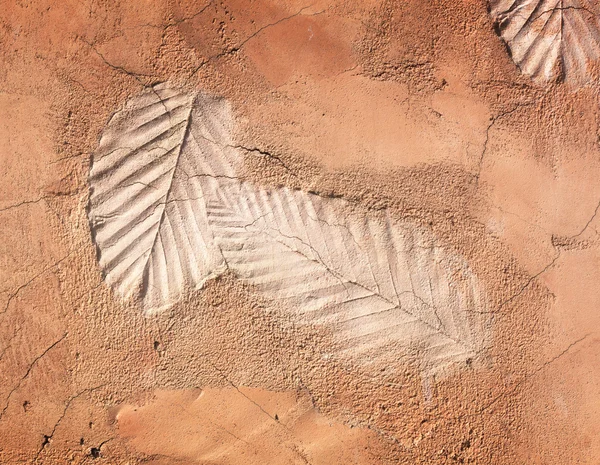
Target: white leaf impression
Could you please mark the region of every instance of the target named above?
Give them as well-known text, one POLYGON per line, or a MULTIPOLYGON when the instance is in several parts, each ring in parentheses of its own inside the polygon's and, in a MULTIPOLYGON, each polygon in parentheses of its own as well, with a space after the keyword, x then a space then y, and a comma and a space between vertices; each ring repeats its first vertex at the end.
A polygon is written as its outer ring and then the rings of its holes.
POLYGON ((490 12, 496 23, 499 33, 509 47, 513 60, 522 72, 538 82, 543 83, 557 77, 562 80, 577 85, 583 85, 590 80, 590 67, 600 59, 600 11, 596 2, 589 0, 490 0, 490 12))
POLYGON ((106 281, 125 297, 140 289, 144 310, 156 311, 177 301, 187 287, 199 287, 209 278, 222 271, 222 256, 214 246, 212 234, 208 228, 205 207, 206 192, 218 187, 218 176, 234 176, 236 154, 230 143, 231 117, 229 108, 224 101, 197 94, 180 93, 161 84, 133 99, 110 120, 93 155, 90 176, 89 219, 100 262, 106 281), (208 141, 218 141, 218 146, 208 141))
POLYGON ((207 280, 229 269, 267 298, 279 301, 298 323, 324 325, 332 331, 336 354, 367 361, 376 359, 379 354, 414 356, 428 372, 475 358, 487 346, 490 323, 483 287, 464 259, 455 252, 437 244, 432 234, 413 223, 393 219, 388 213, 362 215, 343 199, 327 198, 287 188, 267 189, 237 179, 236 171, 244 156, 231 142, 232 114, 226 102, 198 93, 180 93, 160 84, 129 101, 110 121, 93 156, 90 177, 89 219, 100 265, 107 282, 124 297, 139 291, 144 312, 153 313, 177 302, 187 290, 201 287, 207 280))

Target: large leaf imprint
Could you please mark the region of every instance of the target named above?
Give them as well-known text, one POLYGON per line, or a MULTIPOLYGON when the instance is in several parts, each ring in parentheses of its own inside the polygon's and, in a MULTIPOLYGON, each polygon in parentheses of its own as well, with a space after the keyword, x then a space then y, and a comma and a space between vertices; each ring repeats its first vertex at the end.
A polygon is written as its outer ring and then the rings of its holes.
POLYGON ((92 160, 89 219, 98 250, 100 265, 109 284, 125 297, 139 289, 144 312, 154 312, 177 301, 187 289, 201 287, 206 280, 228 269, 263 295, 280 302, 296 322, 327 326, 333 334, 336 354, 371 360, 381 355, 416 357, 425 369, 432 370, 476 356, 486 346, 489 322, 484 289, 463 258, 453 251, 439 245, 431 233, 411 222, 395 220, 386 212, 368 215, 341 199, 325 198, 288 188, 266 189, 238 180, 236 167, 241 155, 231 142, 231 113, 225 102, 199 94, 182 94, 160 85, 133 99, 110 120, 92 160))
POLYGON ((108 283, 124 296, 140 289, 144 308, 150 312, 178 300, 186 287, 200 287, 206 279, 219 271, 223 259, 212 244, 213 238, 207 224, 204 198, 210 190, 216 188, 218 176, 233 176, 236 153, 230 146, 231 116, 229 108, 224 101, 210 98, 201 94, 183 94, 162 86, 156 86, 128 102, 124 109, 115 114, 102 134, 98 149, 93 154, 90 181, 89 219, 97 247, 99 262, 108 283))
POLYGON ((357 215, 344 200, 325 198, 286 188, 267 190, 245 183, 222 185, 218 198, 207 205, 209 223, 228 266, 242 279, 250 283, 267 297, 283 300, 299 321, 331 326, 339 350, 355 358, 362 355, 371 360, 378 354, 390 353, 383 347, 397 346, 405 355, 417 348, 420 361, 430 369, 438 369, 448 363, 473 357, 484 347, 488 321, 485 315, 485 302, 477 279, 463 259, 436 244, 431 235, 411 223, 394 221, 387 213, 377 216, 357 215))
POLYGON ((500 34, 509 47, 513 59, 522 72, 537 81, 544 82, 556 77, 578 85, 586 83, 590 77, 590 67, 600 59, 600 22, 597 2, 589 0, 490 0, 491 14, 497 24, 500 34))

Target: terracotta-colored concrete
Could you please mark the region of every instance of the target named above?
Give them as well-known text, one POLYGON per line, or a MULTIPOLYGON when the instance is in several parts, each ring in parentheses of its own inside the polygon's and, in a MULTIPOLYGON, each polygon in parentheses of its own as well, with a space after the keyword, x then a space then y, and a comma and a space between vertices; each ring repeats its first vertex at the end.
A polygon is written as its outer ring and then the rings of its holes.
POLYGON ((600 198, 597 87, 593 82, 581 87, 555 81, 540 83, 520 74, 494 29, 485 1, 322 1, 309 5, 298 2, 166 2, 14 1, 2 5, 0 16, 0 410, 0 463, 17 463, 381 463, 597 464, 600 456, 600 388, 598 350, 598 202, 600 198), (247 149, 242 176, 259 186, 287 186, 356 203, 359 210, 382 210, 428 229, 440 243, 465 258, 486 289, 493 320, 492 343, 474 366, 464 366, 447 376, 430 378, 391 355, 384 362, 368 366, 326 357, 333 343, 328 329, 298 326, 283 306, 262 297, 230 273, 185 296, 182 301, 157 316, 144 317, 136 300, 122 301, 103 281, 87 219, 89 159, 110 116, 145 87, 166 81, 189 90, 200 89, 227 98, 237 119, 236 140, 247 149))

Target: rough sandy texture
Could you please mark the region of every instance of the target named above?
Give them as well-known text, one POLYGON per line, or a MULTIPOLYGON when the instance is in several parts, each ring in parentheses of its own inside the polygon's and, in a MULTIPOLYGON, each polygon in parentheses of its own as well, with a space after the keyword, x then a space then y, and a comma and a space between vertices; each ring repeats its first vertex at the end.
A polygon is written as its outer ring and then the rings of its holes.
POLYGON ((560 81, 534 82, 516 67, 484 1, 328 2, 188 2, 40 2, 3 4, 0 31, 0 218, 0 462, 5 463, 156 463, 253 463, 246 458, 260 449, 266 460, 305 463, 392 463, 597 464, 600 444, 596 431, 600 418, 598 255, 597 213, 600 198, 597 87, 560 81), (375 217, 383 211, 428 233, 439 246, 464 259, 484 290, 493 333, 479 363, 469 363, 443 376, 425 376, 420 368, 392 359, 370 365, 328 356, 336 336, 327 326, 299 324, 280 303, 229 271, 155 315, 145 317, 136 299, 124 300, 105 282, 88 222, 90 161, 111 116, 146 87, 166 81, 189 91, 200 90, 226 98, 236 119, 235 145, 245 148, 241 178, 262 189, 292 189, 351 204, 375 217), (226 442, 224 428, 247 443, 226 442), (160 441, 169 432, 174 441, 160 441))

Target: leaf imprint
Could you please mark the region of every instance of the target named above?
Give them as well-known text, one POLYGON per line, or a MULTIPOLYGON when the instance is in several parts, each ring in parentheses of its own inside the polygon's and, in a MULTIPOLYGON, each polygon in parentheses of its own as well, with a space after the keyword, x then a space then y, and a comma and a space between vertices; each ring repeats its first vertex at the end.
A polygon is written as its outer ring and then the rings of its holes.
POLYGON ((490 0, 490 12, 497 25, 497 30, 508 46, 513 60, 522 72, 538 82, 546 82, 554 78, 581 86, 590 80, 590 70, 600 57, 600 20, 597 2, 589 0, 490 0))
POLYGON ((142 304, 146 311, 156 311, 178 300, 186 288, 199 287, 223 268, 222 256, 214 246, 214 238, 207 224, 205 197, 218 186, 218 176, 234 177, 237 153, 230 145, 231 108, 223 101, 200 94, 180 93, 161 84, 130 100, 123 110, 116 113, 109 122, 93 155, 90 177, 89 219, 101 266, 106 280, 120 295, 127 296, 137 289, 141 292, 142 304))

